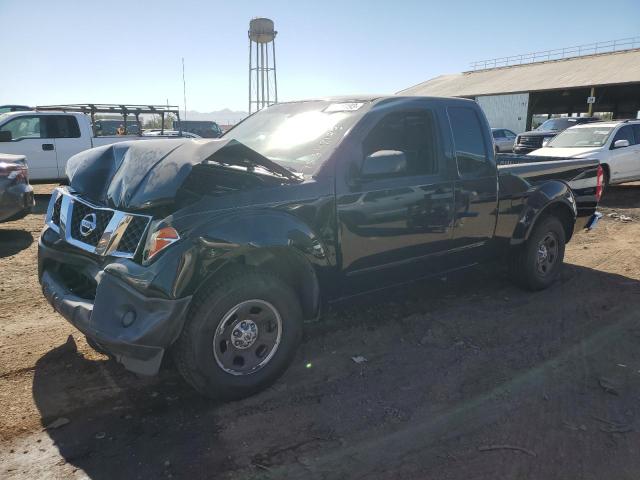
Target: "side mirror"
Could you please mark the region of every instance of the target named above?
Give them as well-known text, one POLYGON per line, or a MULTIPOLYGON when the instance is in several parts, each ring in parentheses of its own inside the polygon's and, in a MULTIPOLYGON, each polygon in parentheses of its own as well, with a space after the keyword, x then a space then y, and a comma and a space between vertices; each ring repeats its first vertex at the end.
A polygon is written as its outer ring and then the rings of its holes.
POLYGON ((11 142, 12 140, 12 135, 11 131, 0 131, 0 142, 11 142))
POLYGON ((402 173, 406 172, 407 164, 405 152, 393 150, 379 150, 365 157, 361 173, 361 175, 365 177, 402 174, 402 173))
POLYGON ((622 139, 614 142, 614 149, 622 148, 630 146, 630 144, 628 140, 626 139, 622 139))

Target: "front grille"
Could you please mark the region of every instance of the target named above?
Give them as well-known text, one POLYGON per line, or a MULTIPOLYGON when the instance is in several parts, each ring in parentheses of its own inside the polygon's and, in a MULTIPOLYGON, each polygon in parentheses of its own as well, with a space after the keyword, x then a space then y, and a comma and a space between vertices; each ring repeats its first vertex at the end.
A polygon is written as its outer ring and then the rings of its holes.
POLYGON ((56 200, 54 204, 51 221, 56 225, 59 226, 60 222, 60 214, 63 196, 59 195, 56 200))
POLYGON ((97 245, 113 215, 113 211, 105 210, 95 209, 83 203, 76 201, 73 205, 70 231, 71 237, 94 247, 97 245), (95 214, 95 228, 83 234, 81 230, 81 223, 83 219, 89 219, 88 215, 95 214))
POLYGON ((66 187, 58 187, 52 195, 45 221, 48 227, 61 235, 66 242, 78 248, 99 256, 114 256, 122 258, 134 258, 139 246, 142 242, 148 226, 151 221, 151 216, 129 213, 105 207, 96 206, 69 191, 66 187))
POLYGON ((543 137, 539 136, 521 136, 517 145, 527 147, 534 148, 541 148, 542 146, 543 137))
POLYGON ((127 227, 123 236, 118 245, 117 251, 134 255, 136 251, 145 231, 149 221, 148 217, 134 216, 127 227))

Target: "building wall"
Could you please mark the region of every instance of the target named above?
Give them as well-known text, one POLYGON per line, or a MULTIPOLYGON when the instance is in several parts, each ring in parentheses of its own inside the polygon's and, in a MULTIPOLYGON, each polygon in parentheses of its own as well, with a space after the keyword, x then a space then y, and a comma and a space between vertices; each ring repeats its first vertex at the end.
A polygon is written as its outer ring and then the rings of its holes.
POLYGON ((506 128, 518 133, 526 131, 529 97, 529 93, 519 93, 517 94, 491 95, 476 97, 476 100, 484 112, 492 128, 506 128))

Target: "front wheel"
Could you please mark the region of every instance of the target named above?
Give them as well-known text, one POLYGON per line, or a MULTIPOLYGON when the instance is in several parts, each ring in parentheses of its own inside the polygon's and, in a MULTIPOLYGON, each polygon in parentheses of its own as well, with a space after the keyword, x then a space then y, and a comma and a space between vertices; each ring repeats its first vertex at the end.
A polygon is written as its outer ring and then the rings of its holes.
POLYGON ((565 232, 561 223, 556 217, 548 216, 538 221, 526 243, 513 252, 510 261, 510 275, 514 282, 524 288, 531 290, 541 290, 546 288, 556 280, 559 274, 563 261, 565 249, 565 232))
POLYGON ((275 276, 260 272, 245 272, 202 290, 195 299, 184 328, 174 348, 176 364, 184 379, 205 396, 218 399, 239 399, 255 393, 269 386, 283 374, 293 359, 302 335, 302 311, 297 297, 291 287, 275 276))

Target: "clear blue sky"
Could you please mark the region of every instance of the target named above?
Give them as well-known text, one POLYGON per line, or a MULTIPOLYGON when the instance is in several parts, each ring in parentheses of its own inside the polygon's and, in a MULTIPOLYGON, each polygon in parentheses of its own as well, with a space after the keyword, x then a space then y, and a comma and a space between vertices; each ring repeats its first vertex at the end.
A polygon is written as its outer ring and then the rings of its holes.
POLYGON ((544 0, 353 1, 211 0, 138 1, 134 0, 0 0, 0 103, 38 104, 100 102, 163 103, 182 104, 181 56, 186 60, 188 110, 247 109, 248 23, 253 16, 266 16, 274 20, 278 31, 276 46, 280 98, 285 100, 315 96, 356 93, 390 93, 435 76, 467 69, 471 61, 572 45, 640 35, 640 1, 544 0))

